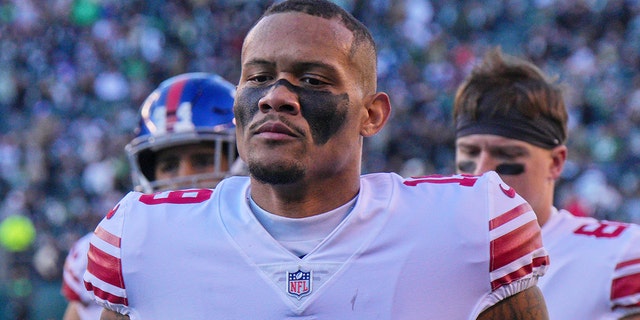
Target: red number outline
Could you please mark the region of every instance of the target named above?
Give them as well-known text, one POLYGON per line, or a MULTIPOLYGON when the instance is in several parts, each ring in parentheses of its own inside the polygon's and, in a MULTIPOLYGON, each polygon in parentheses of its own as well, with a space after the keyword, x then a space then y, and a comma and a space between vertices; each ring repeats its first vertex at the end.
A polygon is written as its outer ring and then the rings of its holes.
POLYGON ((600 221, 597 228, 593 229, 593 224, 587 224, 583 225, 574 231, 575 234, 577 234, 589 236, 593 236, 597 238, 614 238, 620 235, 628 226, 628 225, 620 223, 612 223, 604 221, 600 221), (605 230, 609 227, 616 227, 612 230, 605 230))
POLYGON ((408 186, 416 186, 419 184, 424 183, 445 184, 452 183, 456 183, 462 186, 466 186, 471 187, 475 184, 478 178, 477 176, 465 175, 455 176, 429 175, 431 176, 417 177, 411 179, 413 180, 406 180, 402 183, 408 186))
POLYGON ((167 204, 191 204, 200 203, 210 199, 213 192, 211 189, 192 189, 186 190, 171 191, 167 193, 164 192, 152 194, 144 194, 140 196, 139 201, 148 205, 167 204))

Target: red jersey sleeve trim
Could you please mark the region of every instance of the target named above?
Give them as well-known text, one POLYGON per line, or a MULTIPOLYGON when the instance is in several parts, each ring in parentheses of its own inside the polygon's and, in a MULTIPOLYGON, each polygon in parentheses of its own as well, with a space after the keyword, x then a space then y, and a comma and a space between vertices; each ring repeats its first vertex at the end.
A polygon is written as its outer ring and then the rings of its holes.
POLYGON ((633 265, 640 265, 640 257, 639 259, 635 259, 618 263, 615 268, 617 270, 633 265))
POLYGON ((494 271, 511 263, 525 256, 530 254, 543 247, 540 230, 536 220, 533 220, 491 241, 491 262, 490 271, 494 271))
POLYGON ((640 273, 636 273, 614 279, 612 283, 611 299, 613 300, 628 296, 632 296, 637 294, 640 295, 640 273))
POLYGON ((491 231, 501 226, 525 213, 533 210, 528 203, 523 203, 493 219, 489 223, 489 227, 491 231))
POLYGON ((98 226, 94 232, 95 235, 102 240, 110 244, 115 247, 120 248, 121 246, 121 238, 107 231, 100 226, 98 226))
POLYGON ((87 290, 93 291, 95 296, 100 299, 106 301, 107 301, 113 304, 117 304, 125 306, 128 306, 128 300, 127 298, 118 296, 102 290, 99 288, 94 286, 90 283, 85 281, 85 286, 87 290))
POLYGON ((88 260, 87 271, 89 272, 99 279, 107 283, 120 288, 125 289, 122 273, 121 260, 99 249, 92 244, 91 243, 88 255, 88 260))
POLYGON ((528 275, 532 273, 534 269, 538 268, 543 267, 549 264, 549 260, 548 256, 542 256, 544 257, 534 258, 532 264, 526 265, 519 269, 506 275, 491 282, 492 290, 495 290, 504 285, 506 285, 514 281, 524 278, 528 275))
POLYGON ((63 281, 61 292, 64 297, 69 301, 81 302, 82 301, 79 295, 68 285, 66 281, 63 281))

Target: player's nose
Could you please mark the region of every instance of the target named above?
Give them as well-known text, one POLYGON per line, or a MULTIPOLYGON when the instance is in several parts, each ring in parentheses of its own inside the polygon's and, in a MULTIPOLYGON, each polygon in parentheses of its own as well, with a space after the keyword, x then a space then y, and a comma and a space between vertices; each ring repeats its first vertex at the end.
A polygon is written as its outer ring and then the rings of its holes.
POLYGON ((190 161, 183 159, 179 162, 179 166, 177 174, 178 177, 185 177, 196 173, 196 169, 195 168, 190 161))
POLYGON ((473 174, 476 175, 480 175, 485 173, 489 171, 495 170, 498 163, 497 162, 493 157, 486 152, 482 152, 478 158, 476 162, 475 172, 474 170, 473 174))
POLYGON ((298 96, 291 87, 293 87, 289 81, 285 80, 279 80, 269 90, 266 95, 259 100, 259 107, 262 112, 269 112, 270 109, 279 112, 286 112, 292 114, 299 114, 300 108, 298 96))

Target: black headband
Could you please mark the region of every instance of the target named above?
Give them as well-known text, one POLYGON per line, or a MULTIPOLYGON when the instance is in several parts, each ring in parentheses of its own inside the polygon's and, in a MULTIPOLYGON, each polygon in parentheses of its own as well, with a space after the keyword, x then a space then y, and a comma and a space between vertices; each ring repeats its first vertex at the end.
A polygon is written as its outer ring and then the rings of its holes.
POLYGON ((534 119, 530 119, 514 108, 509 108, 508 114, 505 114, 499 111, 494 114, 487 112, 480 113, 476 120, 466 115, 460 115, 456 120, 456 138, 474 134, 489 134, 502 136, 508 138, 524 141, 546 149, 551 149, 564 143, 565 137, 562 125, 558 122, 544 116, 540 116, 534 119))

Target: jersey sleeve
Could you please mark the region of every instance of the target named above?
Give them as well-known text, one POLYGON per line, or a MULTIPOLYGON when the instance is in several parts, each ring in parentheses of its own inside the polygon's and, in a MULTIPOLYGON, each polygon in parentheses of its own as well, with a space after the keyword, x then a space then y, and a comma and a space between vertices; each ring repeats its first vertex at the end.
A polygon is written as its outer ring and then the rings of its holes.
POLYGON ((495 172, 489 172, 485 174, 488 179, 489 209, 490 270, 490 283, 492 291, 488 301, 490 306, 505 298, 527 289, 536 285, 539 276, 543 276, 549 265, 549 257, 542 241, 541 230, 534 212, 530 205, 508 185, 502 181, 495 172))
POLYGON ((92 234, 87 234, 79 239, 74 243, 65 259, 63 270, 62 285, 61 292, 67 301, 72 302, 79 302, 85 305, 92 302, 92 298, 89 292, 86 291, 83 281, 83 275, 87 266, 87 253, 89 246, 89 241, 92 234))
POLYGON ((91 238, 87 256, 88 258, 87 269, 84 275, 84 283, 86 290, 92 293, 94 299, 98 304, 107 309, 126 315, 130 313, 121 260, 121 239, 126 213, 131 203, 139 193, 133 192, 124 197, 103 219, 96 228, 91 238))
POLYGON ((611 289, 611 307, 614 313, 619 317, 635 314, 640 314, 640 226, 631 224, 627 231, 632 233, 625 251, 616 265, 614 272, 611 289))

